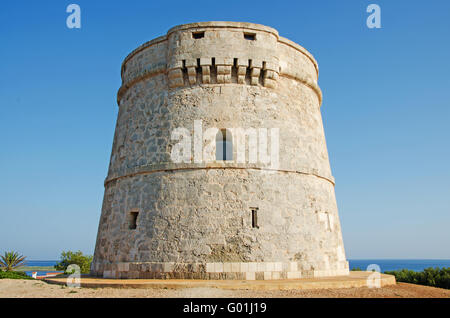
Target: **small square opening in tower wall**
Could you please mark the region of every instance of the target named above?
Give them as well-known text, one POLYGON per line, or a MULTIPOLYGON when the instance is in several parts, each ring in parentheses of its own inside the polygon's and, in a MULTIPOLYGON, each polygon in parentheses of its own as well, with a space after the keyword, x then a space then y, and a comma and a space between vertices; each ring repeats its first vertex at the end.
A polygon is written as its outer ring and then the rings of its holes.
POLYGON ((244 38, 248 40, 256 40, 256 33, 244 33, 244 38))
POLYGON ((201 32, 193 32, 192 35, 193 38, 196 39, 204 38, 205 32, 203 31, 201 32))

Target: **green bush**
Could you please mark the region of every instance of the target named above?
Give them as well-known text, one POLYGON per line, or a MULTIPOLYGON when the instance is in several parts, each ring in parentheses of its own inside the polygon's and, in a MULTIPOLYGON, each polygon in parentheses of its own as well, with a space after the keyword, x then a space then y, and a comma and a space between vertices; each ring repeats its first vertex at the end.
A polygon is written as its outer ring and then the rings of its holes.
POLYGON ((394 271, 385 271, 386 274, 394 275, 398 282, 404 282, 409 283, 429 286, 450 289, 450 267, 440 269, 439 267, 433 268, 425 268, 423 272, 417 272, 410 270, 405 269, 394 271))
POLYGON ((28 276, 25 272, 15 271, 1 271, 0 269, 0 279, 33 279, 32 277, 28 276))
POLYGON ((64 270, 66 274, 67 273, 66 271, 68 266, 72 264, 77 264, 80 268, 81 273, 89 273, 90 269, 91 261, 92 263, 93 256, 89 255, 85 255, 80 251, 75 252, 69 251, 63 251, 61 254, 61 261, 57 263, 55 267, 57 271, 58 270, 64 270))

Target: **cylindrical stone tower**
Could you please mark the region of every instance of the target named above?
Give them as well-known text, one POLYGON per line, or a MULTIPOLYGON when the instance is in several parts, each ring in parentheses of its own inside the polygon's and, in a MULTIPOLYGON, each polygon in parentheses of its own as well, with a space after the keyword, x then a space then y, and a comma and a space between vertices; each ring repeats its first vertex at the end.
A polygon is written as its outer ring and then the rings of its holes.
POLYGON ((118 93, 119 110, 93 262, 91 268, 91 275, 112 278, 267 279, 285 279, 349 274, 346 260, 320 110, 322 95, 317 83, 318 67, 312 55, 299 45, 279 35, 275 29, 258 24, 229 22, 204 22, 177 26, 169 30, 167 34, 144 44, 129 54, 122 65, 122 85, 118 93))

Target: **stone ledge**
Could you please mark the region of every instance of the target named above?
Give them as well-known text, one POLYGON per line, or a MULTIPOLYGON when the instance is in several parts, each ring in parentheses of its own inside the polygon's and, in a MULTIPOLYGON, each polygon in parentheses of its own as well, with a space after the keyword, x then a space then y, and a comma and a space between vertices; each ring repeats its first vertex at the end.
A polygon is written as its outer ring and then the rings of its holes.
POLYGON ((262 167, 260 167, 256 164, 243 163, 245 164, 232 163, 228 163, 221 161, 211 163, 180 163, 166 162, 158 164, 140 166, 136 167, 127 173, 122 175, 116 175, 114 174, 107 176, 104 182, 105 187, 109 183, 117 180, 138 175, 169 171, 185 170, 208 169, 230 169, 257 170, 269 173, 294 173, 304 175, 311 175, 325 180, 335 185, 334 176, 326 175, 323 172, 316 169, 288 170, 284 169, 273 169, 262 167))
MULTIPOLYGON (((109 279, 95 278, 87 276, 82 276, 80 280, 81 287, 90 288, 168 288, 172 289, 187 288, 195 288, 204 287, 234 290, 244 289, 253 290, 281 290, 304 289, 348 288, 367 287, 367 281, 374 272, 351 272, 346 276, 338 276, 322 278, 308 278, 281 280, 235 280, 231 281, 225 280, 166 280, 144 279, 109 279)), ((380 274, 379 281, 381 287, 396 284, 395 277, 391 275, 380 274)), ((67 285, 67 280, 64 276, 57 278, 49 278, 43 280, 48 283, 62 285, 67 285)))

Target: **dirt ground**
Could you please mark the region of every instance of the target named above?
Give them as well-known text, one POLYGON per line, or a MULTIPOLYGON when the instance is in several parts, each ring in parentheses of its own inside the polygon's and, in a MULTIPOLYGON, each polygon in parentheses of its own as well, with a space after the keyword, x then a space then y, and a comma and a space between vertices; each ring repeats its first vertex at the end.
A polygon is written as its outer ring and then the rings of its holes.
POLYGON ((140 297, 181 298, 203 297, 224 298, 268 298, 275 297, 279 298, 300 297, 324 297, 328 298, 341 297, 373 298, 371 297, 410 298, 422 297, 429 298, 450 298, 450 290, 403 283, 398 283, 395 285, 378 288, 370 289, 366 287, 358 288, 332 289, 310 290, 263 291, 245 290, 227 290, 215 288, 196 288, 174 289, 146 289, 82 288, 73 288, 45 283, 41 281, 27 280, 0 279, 0 298, 9 298, 13 297, 24 298, 42 297, 61 298, 73 298, 140 297))

